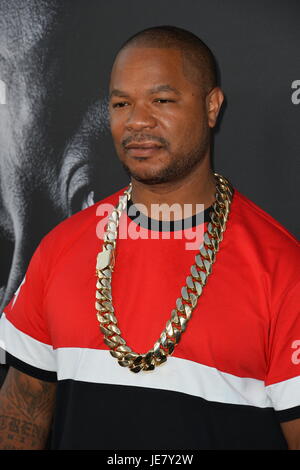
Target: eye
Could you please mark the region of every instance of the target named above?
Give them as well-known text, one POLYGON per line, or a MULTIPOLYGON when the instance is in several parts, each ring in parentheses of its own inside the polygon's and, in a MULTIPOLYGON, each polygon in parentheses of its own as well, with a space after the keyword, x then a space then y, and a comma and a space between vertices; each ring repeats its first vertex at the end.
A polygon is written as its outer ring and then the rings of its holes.
POLYGON ((116 102, 112 104, 112 108, 122 108, 129 105, 129 103, 124 101, 125 102, 116 102))
POLYGON ((156 102, 163 104, 168 103, 174 103, 175 101, 175 100, 164 98, 158 98, 153 101, 156 102))

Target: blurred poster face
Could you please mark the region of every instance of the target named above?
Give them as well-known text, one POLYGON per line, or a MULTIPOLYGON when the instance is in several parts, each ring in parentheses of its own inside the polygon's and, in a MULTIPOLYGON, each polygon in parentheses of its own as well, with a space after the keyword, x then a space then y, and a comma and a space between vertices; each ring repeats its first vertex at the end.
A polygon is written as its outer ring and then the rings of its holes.
MULTIPOLYGON (((101 61, 99 55, 95 61, 95 51, 90 47, 88 35, 84 38, 86 45, 82 46, 82 32, 78 31, 82 6, 69 1, 47 0, 42 2, 30 0, 17 1, 0 0, 0 75, 1 85, 0 108, 0 298, 1 309, 8 302, 22 280, 28 263, 36 246, 44 235, 60 221, 94 202, 101 174, 101 151, 105 125, 100 98, 101 61)), ((99 52, 102 46, 99 40, 94 46, 99 52)))

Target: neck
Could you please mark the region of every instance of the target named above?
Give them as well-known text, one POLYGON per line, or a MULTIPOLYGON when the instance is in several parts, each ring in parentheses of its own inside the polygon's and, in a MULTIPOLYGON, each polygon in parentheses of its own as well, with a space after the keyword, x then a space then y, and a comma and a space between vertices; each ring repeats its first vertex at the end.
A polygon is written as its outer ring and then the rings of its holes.
POLYGON ((207 159, 201 163, 190 175, 181 180, 158 184, 150 185, 140 182, 132 178, 132 192, 131 199, 134 204, 143 204, 147 210, 146 214, 155 219, 166 220, 175 220, 180 219, 184 209, 185 204, 190 204, 190 214, 193 215, 211 206, 215 199, 215 179, 207 159), (165 204, 169 206, 176 204, 180 209, 178 213, 168 212, 165 217, 160 211, 157 216, 153 211, 154 205, 160 205, 165 204), (203 206, 199 211, 199 204, 203 204, 203 206))

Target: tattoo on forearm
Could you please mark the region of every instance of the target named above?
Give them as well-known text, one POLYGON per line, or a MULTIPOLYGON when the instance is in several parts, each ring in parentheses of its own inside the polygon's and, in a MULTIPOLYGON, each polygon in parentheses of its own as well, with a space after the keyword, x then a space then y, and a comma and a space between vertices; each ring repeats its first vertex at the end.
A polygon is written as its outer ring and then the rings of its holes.
MULTIPOLYGON (((41 426, 34 423, 16 418, 10 416, 0 415, 0 431, 5 432, 6 436, 5 441, 11 441, 7 446, 1 448, 5 449, 18 448, 13 446, 17 440, 18 445, 22 444, 26 444, 30 447, 34 447, 38 445, 39 442, 46 440, 47 436, 46 430, 41 426)), ((0 446, 3 441, 4 443, 4 438, 0 436, 0 446)))
POLYGON ((51 384, 45 382, 39 381, 34 389, 30 383, 28 378, 22 374, 15 374, 15 379, 11 386, 7 391, 7 398, 12 406, 18 410, 20 414, 29 420, 34 421, 39 418, 39 416, 48 412, 53 403, 53 389, 51 384))
POLYGON ((56 385, 52 383, 41 381, 30 377, 15 370, 11 370, 1 390, 0 413, 0 449, 42 449, 45 444, 49 431, 54 405, 56 385))

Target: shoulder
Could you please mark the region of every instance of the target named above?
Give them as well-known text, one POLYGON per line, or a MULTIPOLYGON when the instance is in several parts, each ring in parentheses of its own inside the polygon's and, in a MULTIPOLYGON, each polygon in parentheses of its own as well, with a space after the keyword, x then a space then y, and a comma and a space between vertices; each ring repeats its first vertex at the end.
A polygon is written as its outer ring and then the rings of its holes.
POLYGON ((269 274, 274 280, 277 279, 279 284, 284 285, 293 285, 293 283, 299 281, 300 245, 298 240, 285 228, 271 216, 249 199, 237 191, 235 191, 230 217, 231 224, 228 224, 228 228, 232 235, 231 239, 249 260, 251 259, 252 264, 262 271, 269 274))
POLYGON ((95 234, 95 226, 100 219, 106 216, 109 209, 111 206, 111 210, 118 202, 120 197, 125 189, 124 187, 111 195, 97 202, 91 206, 77 213, 62 221, 49 232, 42 240, 40 244, 40 249, 46 258, 52 257, 59 257, 63 251, 69 247, 74 245, 79 238, 85 237, 88 232, 95 234), (104 207, 104 211, 99 210, 100 207, 104 207))
POLYGON ((263 245, 270 244, 293 249, 299 250, 299 241, 282 225, 275 219, 252 201, 241 193, 235 190, 234 200, 232 206, 232 215, 233 223, 245 229, 249 235, 255 238, 258 243, 260 239, 263 245), (262 240, 261 237, 265 237, 262 240))

